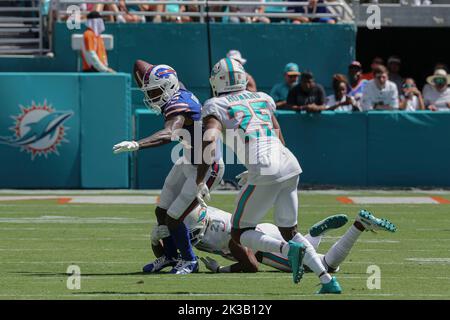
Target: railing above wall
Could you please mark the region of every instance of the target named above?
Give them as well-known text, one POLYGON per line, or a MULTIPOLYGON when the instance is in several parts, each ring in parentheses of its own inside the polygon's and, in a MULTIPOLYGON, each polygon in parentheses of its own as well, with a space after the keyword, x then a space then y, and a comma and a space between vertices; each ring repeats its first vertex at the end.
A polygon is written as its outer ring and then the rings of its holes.
MULTIPOLYGON (((140 0, 142 1, 125 0, 125 4, 130 5, 175 5, 186 6, 186 11, 180 12, 152 11, 133 11, 132 15, 153 17, 156 16, 179 17, 188 17, 199 18, 199 22, 204 22, 208 19, 214 18, 233 17, 258 17, 281 18, 289 19, 302 17, 311 18, 333 18, 340 22, 352 22, 354 17, 351 9, 344 0, 336 0, 324 3, 317 4, 317 7, 327 7, 330 13, 315 13, 311 14, 305 13, 296 13, 293 8, 298 7, 304 7, 308 5, 307 1, 290 2, 288 1, 227 1, 205 0, 191 1, 175 0, 171 1, 159 0, 140 0), (287 7, 286 12, 241 12, 215 11, 217 7, 287 7)), ((80 0, 56 0, 56 7, 57 17, 59 21, 70 13, 66 9, 71 5, 76 5, 80 6, 86 4, 116 4, 120 1, 114 0, 107 1, 91 0, 84 1, 80 0)), ((117 16, 124 13, 120 11, 103 11, 99 13, 104 16, 117 16)), ((87 14, 88 10, 81 10, 80 14, 87 14)))

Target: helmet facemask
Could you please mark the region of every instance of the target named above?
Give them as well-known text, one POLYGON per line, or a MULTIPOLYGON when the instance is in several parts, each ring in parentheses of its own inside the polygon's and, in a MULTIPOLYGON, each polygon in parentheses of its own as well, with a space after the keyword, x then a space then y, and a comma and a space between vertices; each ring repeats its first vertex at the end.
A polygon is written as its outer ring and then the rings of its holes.
MULTIPOLYGON (((163 78, 160 76, 154 74, 154 72, 151 73, 146 83, 144 83, 141 89, 144 94, 144 103, 148 108, 153 110, 157 113, 160 114, 165 104, 167 104, 174 95, 179 89, 179 82, 173 69, 168 69, 172 71, 172 74, 163 78)), ((152 69, 156 72, 162 72, 166 71, 169 67, 164 65, 160 65, 152 69), (163 68, 165 69, 163 71, 157 70, 163 68)))

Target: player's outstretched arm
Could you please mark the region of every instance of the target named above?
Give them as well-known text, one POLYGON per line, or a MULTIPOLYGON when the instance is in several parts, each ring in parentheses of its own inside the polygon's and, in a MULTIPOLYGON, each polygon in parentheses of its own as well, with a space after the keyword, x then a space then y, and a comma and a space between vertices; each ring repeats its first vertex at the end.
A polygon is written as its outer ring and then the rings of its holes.
POLYGON ((184 123, 185 119, 182 115, 177 115, 166 120, 164 129, 161 130, 146 138, 142 139, 138 141, 123 141, 113 146, 113 152, 116 154, 124 152, 130 152, 152 147, 155 147, 169 143, 172 141, 179 141, 179 138, 174 135, 175 130, 182 128, 184 123))
POLYGON ((166 120, 164 129, 159 131, 155 133, 149 137, 142 139, 138 141, 139 149, 143 149, 153 147, 155 147, 169 143, 173 141, 177 141, 180 139, 174 136, 174 132, 175 133, 177 129, 181 129, 183 127, 185 120, 184 116, 180 115, 177 115, 166 120))

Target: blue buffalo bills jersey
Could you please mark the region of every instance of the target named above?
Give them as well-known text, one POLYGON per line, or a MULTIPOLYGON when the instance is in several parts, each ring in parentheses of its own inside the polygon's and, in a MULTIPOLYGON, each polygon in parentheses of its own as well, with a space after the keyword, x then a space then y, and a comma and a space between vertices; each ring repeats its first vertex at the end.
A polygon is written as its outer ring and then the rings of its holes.
POLYGON ((184 89, 179 89, 169 101, 162 109, 162 114, 167 121, 167 118, 178 115, 183 115, 186 119, 190 119, 193 121, 201 121, 201 111, 202 107, 199 101, 196 96, 192 93, 184 89))
MULTIPOLYGON (((179 115, 183 115, 185 118, 185 122, 182 128, 189 132, 190 136, 190 144, 193 148, 189 150, 184 149, 185 154, 191 163, 195 163, 194 154, 195 150, 201 150, 201 145, 196 149, 195 145, 196 141, 202 141, 202 139, 195 139, 194 136, 195 131, 194 129, 195 125, 202 127, 201 117, 202 111, 202 107, 199 101, 195 95, 189 91, 184 89, 179 89, 169 101, 162 108, 162 113, 165 119, 166 120, 171 117, 179 115)), ((201 131, 203 135, 203 127, 201 131)))

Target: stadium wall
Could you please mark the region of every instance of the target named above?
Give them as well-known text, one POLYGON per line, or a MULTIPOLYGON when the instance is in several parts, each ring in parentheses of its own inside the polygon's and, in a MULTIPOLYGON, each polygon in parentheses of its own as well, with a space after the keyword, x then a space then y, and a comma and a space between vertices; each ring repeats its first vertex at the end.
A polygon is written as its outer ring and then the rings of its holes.
MULTIPOLYGON (((277 116, 288 146, 298 158, 304 171, 300 180, 302 185, 369 187, 450 187, 450 146, 448 139, 450 113, 440 112, 420 112, 415 113, 397 112, 342 113, 326 112, 319 114, 302 114, 290 111, 278 111, 277 116)), ((136 156, 136 188, 161 188, 172 165, 170 156, 172 144, 161 150, 142 150, 136 156)), ((152 133, 157 128, 162 126, 162 119, 147 110, 136 110, 136 127, 137 138, 142 138, 152 133)), ((225 179, 233 180, 235 175, 245 170, 242 165, 235 164, 226 166, 225 179)))
POLYGON ((131 137, 131 122, 130 75, 118 73, 114 75, 102 74, 54 73, 0 73, 0 94, 2 101, 0 116, 0 188, 129 188, 129 156, 113 156, 111 149, 113 144, 131 137))
MULTIPOLYGON (((308 69, 314 72, 318 81, 330 92, 332 73, 346 73, 348 63, 355 58, 356 27, 352 24, 340 24, 336 25, 316 24, 291 25, 285 24, 209 24, 209 33, 207 24, 192 23, 194 24, 106 24, 106 34, 113 34, 115 48, 108 53, 110 67, 121 72, 131 73, 133 64, 136 59, 143 59, 153 63, 165 63, 174 67, 183 83, 203 101, 209 97, 210 93, 208 78, 213 63, 224 57, 229 49, 239 49, 247 60, 246 69, 256 79, 259 89, 268 92, 275 83, 282 81, 284 65, 289 62, 297 62, 302 70, 308 69)), ((45 57, 29 58, 0 58, 0 71, 8 72, 77 72, 79 53, 71 49, 71 33, 83 33, 84 30, 69 30, 64 23, 55 23, 53 40, 54 58, 45 57)), ((132 90, 133 105, 139 107, 143 98, 137 90, 132 90)))

